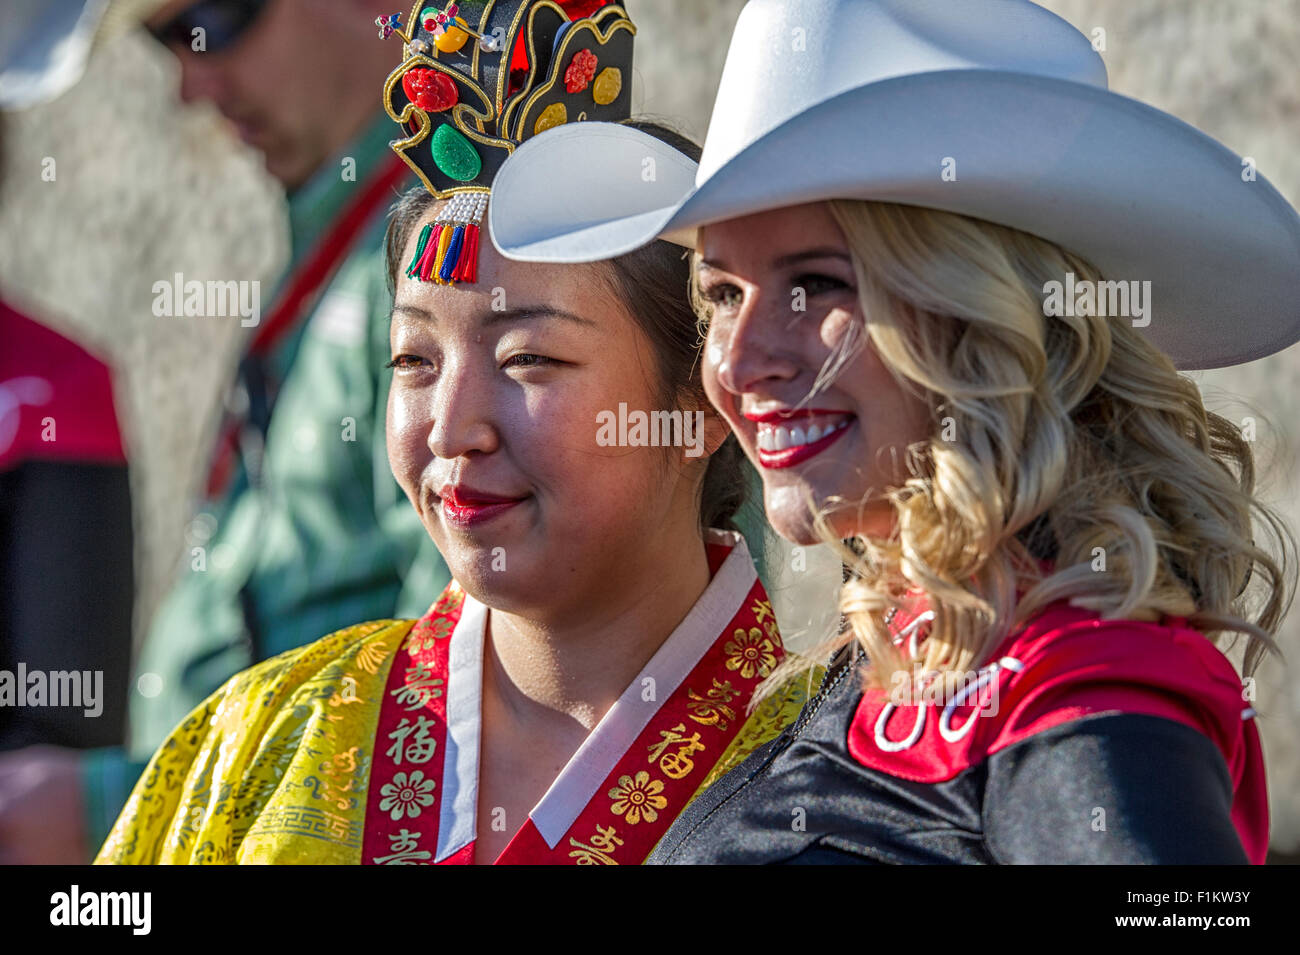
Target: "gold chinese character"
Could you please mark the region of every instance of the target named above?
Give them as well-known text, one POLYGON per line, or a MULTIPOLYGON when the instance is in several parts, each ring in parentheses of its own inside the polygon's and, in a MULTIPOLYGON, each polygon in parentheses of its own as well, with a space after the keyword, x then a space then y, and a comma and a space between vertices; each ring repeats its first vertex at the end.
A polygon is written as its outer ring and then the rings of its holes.
POLYGON ((423 707, 431 700, 442 696, 444 680, 434 677, 431 665, 418 663, 405 669, 404 678, 404 685, 395 689, 391 693, 397 703, 404 706, 408 710, 414 710, 423 707))
POLYGON ((753 613, 757 622, 761 624, 770 619, 775 620, 773 609, 770 601, 764 600, 757 600, 751 608, 751 613, 753 613))
POLYGON ((671 779, 682 779, 694 769, 694 762, 690 757, 694 752, 706 750, 698 731, 687 737, 683 735, 685 729, 684 724, 680 723, 670 730, 660 730, 661 741, 648 747, 650 751, 649 762, 659 761, 660 769, 671 779), (668 746, 680 744, 674 753, 664 753, 668 746))
POLYGON ((418 861, 428 861, 431 857, 431 852, 427 850, 417 850, 421 833, 417 832, 413 833, 404 828, 397 833, 388 836, 391 843, 390 848, 393 854, 373 858, 373 864, 414 864, 418 861))
POLYGON ((691 712, 691 718, 702 725, 717 725, 720 730, 726 731, 730 720, 735 719, 736 715, 733 709, 727 705, 739 692, 731 686, 730 681, 720 682, 714 677, 712 686, 703 697, 688 688, 688 702, 687 707, 691 712))
POLYGON ((569 840, 570 845, 576 847, 576 851, 569 852, 569 857, 576 859, 577 865, 616 865, 620 864, 612 856, 617 847, 624 844, 622 839, 617 836, 615 826, 597 826, 595 835, 589 837, 589 844, 584 844, 573 838, 569 840))
POLYGON ((428 731, 434 725, 434 721, 420 714, 413 725, 405 716, 395 729, 387 737, 395 741, 385 754, 391 757, 395 764, 401 764, 404 758, 415 764, 424 763, 433 757, 437 742, 428 731), (407 737, 412 737, 408 743, 407 737))

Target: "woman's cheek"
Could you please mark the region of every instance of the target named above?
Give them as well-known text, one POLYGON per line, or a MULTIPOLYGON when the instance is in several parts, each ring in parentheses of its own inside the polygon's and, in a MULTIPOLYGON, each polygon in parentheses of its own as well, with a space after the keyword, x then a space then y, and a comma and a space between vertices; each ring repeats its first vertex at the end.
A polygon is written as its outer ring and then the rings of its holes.
POLYGON ((586 478, 585 472, 594 456, 609 456, 619 449, 606 447, 604 439, 610 434, 600 426, 610 415, 617 417, 620 400, 632 406, 631 399, 621 394, 615 382, 575 378, 570 381, 532 390, 524 406, 509 410, 502 416, 516 450, 527 449, 524 456, 541 464, 543 470, 576 469, 586 478))
POLYGON ((427 459, 430 455, 425 437, 429 423, 422 420, 417 411, 418 406, 410 392, 402 387, 395 381, 390 388, 388 399, 387 418, 387 449, 391 472, 413 502, 417 499, 419 478, 427 459))

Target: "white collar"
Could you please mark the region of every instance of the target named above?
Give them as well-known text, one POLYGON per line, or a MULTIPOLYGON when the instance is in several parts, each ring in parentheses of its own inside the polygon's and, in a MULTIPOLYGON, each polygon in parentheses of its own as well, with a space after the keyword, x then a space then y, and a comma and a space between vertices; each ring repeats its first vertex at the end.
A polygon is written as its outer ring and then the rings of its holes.
MULTIPOLYGON (((757 578, 744 538, 733 532, 709 530, 706 542, 731 546, 731 550, 694 606, 583 742, 528 816, 548 845, 554 848, 641 732, 720 636, 723 627, 736 615, 757 578), (653 700, 643 700, 644 687, 654 685, 653 700)), ((450 638, 447 690, 447 725, 438 845, 436 861, 443 861, 476 839, 476 816, 478 793, 483 655, 488 609, 467 593, 459 622, 450 638)))

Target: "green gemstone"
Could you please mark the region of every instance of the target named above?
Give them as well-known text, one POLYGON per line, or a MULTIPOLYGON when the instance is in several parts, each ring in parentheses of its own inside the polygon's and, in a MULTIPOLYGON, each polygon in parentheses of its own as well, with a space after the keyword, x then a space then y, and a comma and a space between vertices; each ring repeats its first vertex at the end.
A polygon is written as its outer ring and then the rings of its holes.
POLYGON ((444 123, 438 127, 433 136, 430 147, 433 159, 439 170, 452 179, 464 182, 474 180, 480 174, 482 167, 481 158, 474 146, 465 136, 449 124, 444 123))

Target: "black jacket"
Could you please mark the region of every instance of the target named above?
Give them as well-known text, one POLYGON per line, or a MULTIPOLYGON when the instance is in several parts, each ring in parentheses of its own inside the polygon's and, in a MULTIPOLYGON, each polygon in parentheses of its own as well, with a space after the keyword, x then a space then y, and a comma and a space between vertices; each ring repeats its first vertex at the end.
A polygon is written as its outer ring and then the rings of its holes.
POLYGON ((1057 726, 997 752, 942 782, 915 782, 864 766, 849 753, 847 738, 862 696, 858 675, 860 656, 832 667, 795 725, 762 748, 694 801, 661 841, 647 863, 743 863, 834 864, 899 863, 1244 863, 1248 861, 1230 815, 1234 792, 1224 757, 1209 738, 1184 724, 1157 716, 1103 712, 1057 726))

